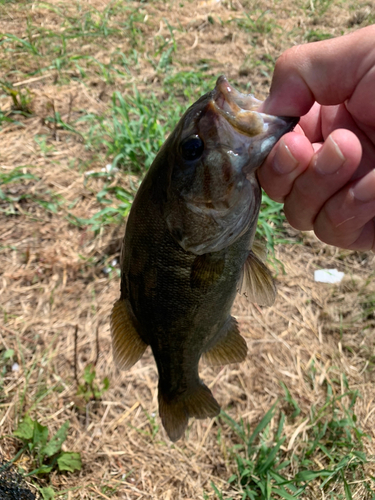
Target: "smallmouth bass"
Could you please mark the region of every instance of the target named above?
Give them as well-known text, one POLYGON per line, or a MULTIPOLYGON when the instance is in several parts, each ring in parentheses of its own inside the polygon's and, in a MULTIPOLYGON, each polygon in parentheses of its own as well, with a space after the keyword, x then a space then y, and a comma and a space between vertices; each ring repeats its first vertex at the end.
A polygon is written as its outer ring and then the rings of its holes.
POLYGON ((212 364, 225 364, 243 361, 247 353, 247 346, 230 311, 239 287, 245 288, 249 299, 261 305, 272 305, 276 291, 270 272, 252 250, 261 199, 261 191, 255 172, 281 136, 294 128, 299 118, 270 116, 257 111, 261 103, 251 95, 241 94, 221 75, 213 91, 207 93, 188 109, 160 150, 136 194, 127 223, 121 257, 121 295, 111 312, 111 328, 114 359, 121 368, 128 369, 141 358, 147 346, 151 346, 159 374, 158 398, 161 420, 170 439, 176 442, 183 434, 190 418, 215 417, 221 409, 208 387, 199 379, 198 364, 201 358, 212 364))

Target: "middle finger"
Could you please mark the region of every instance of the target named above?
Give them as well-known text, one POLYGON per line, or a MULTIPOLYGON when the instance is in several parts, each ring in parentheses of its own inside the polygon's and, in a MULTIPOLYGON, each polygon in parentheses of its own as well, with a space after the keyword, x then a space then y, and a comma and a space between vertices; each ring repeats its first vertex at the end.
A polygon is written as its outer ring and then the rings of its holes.
POLYGON ((321 208, 329 198, 347 183, 358 166, 361 159, 361 145, 357 137, 350 131, 343 129, 333 131, 322 146, 313 156, 309 166, 295 181, 292 189, 285 201, 284 210, 291 225, 300 230, 309 230, 313 228, 314 221, 321 208))

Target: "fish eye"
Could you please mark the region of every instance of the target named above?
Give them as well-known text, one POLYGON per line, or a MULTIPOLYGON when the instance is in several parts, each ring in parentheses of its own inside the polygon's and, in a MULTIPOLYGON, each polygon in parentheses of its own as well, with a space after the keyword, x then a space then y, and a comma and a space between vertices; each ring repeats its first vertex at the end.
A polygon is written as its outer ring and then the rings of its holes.
POLYGON ((180 148, 181 154, 185 161, 191 161, 199 159, 202 155, 204 150, 204 143, 197 134, 186 139, 181 143, 180 148))

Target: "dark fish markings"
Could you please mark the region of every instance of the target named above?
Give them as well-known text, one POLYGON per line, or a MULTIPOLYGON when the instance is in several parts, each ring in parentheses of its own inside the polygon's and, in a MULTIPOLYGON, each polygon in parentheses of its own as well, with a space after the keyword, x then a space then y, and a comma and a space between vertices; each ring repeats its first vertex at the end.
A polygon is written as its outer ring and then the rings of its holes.
POLYGON ((239 93, 221 76, 214 90, 201 97, 184 115, 159 152, 137 193, 127 223, 121 262, 121 297, 114 305, 111 316, 111 328, 115 361, 123 368, 129 368, 141 357, 147 346, 151 346, 159 374, 159 411, 164 428, 173 442, 182 436, 190 417, 202 418, 213 417, 219 413, 220 407, 211 392, 199 378, 198 363, 201 358, 212 364, 224 364, 242 361, 246 357, 247 347, 230 312, 238 287, 245 288, 250 299, 262 305, 271 305, 276 294, 271 274, 252 249, 262 192, 256 177, 256 171, 279 138, 297 123, 298 119, 274 117, 257 112, 260 102, 251 96, 239 93))

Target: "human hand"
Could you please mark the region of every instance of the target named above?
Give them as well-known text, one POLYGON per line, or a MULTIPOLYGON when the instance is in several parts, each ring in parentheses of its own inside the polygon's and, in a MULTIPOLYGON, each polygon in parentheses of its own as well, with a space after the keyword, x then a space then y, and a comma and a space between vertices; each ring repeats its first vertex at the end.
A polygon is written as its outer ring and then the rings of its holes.
POLYGON ((342 37, 294 47, 286 51, 277 61, 269 96, 262 107, 262 111, 281 116, 302 116, 298 127, 280 140, 257 173, 263 188, 272 199, 284 203, 285 214, 291 225, 300 230, 314 230, 319 239, 328 244, 355 250, 375 250, 375 24, 342 37))

